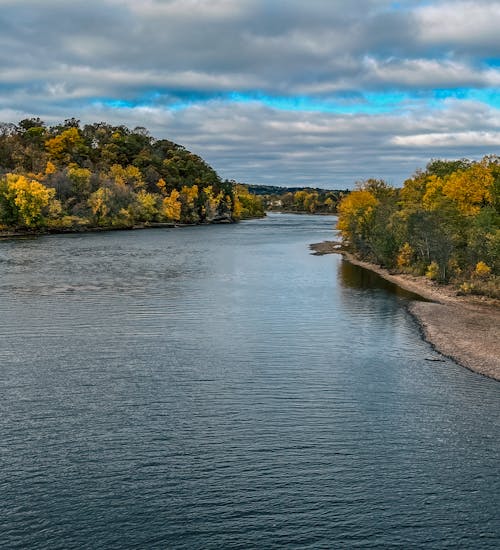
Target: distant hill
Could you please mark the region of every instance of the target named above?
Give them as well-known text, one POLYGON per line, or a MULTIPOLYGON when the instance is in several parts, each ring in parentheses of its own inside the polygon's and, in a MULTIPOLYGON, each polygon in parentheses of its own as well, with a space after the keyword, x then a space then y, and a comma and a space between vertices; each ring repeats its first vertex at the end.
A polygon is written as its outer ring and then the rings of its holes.
POLYGON ((334 190, 318 188, 304 187, 287 187, 267 185, 260 185, 248 184, 246 186, 250 193, 258 196, 267 195, 283 195, 287 193, 293 193, 305 190, 309 192, 316 192, 320 194, 329 192, 338 193, 342 192, 347 193, 350 191, 346 189, 344 190, 334 190))

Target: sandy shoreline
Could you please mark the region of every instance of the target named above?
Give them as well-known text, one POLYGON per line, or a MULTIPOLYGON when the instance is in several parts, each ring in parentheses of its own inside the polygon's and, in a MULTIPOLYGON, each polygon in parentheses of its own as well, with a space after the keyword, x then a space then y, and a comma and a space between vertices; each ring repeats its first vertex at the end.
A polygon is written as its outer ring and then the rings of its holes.
POLYGON ((407 290, 426 298, 429 302, 412 302, 409 306, 409 310, 420 324, 425 339, 440 353, 452 359, 459 364, 471 370, 500 381, 500 301, 477 296, 457 296, 454 288, 437 284, 422 277, 400 274, 393 274, 379 266, 361 261, 339 247, 339 243, 325 242, 310 246, 318 254, 341 253, 349 262, 374 272, 389 281, 407 290))

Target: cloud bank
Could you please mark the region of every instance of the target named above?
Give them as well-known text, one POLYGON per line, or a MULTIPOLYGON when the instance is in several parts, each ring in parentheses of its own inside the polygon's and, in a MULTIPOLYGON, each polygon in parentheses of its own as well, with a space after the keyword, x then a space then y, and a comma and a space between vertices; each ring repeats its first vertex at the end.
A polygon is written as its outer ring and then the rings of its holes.
POLYGON ((500 5, 495 1, 415 2, 411 1, 275 0, 95 0, 68 2, 61 0, 0 0, 0 121, 14 121, 33 114, 53 123, 75 115, 84 122, 100 120, 148 127, 155 136, 171 138, 206 158, 222 176, 252 183, 349 187, 357 180, 371 176, 384 177, 397 184, 432 157, 475 157, 498 152, 500 137, 500 5))

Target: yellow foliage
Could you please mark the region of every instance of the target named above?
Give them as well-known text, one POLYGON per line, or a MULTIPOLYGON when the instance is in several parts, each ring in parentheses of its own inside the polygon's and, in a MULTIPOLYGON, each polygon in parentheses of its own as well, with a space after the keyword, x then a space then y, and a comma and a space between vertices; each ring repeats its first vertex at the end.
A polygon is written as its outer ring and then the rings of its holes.
POLYGON ((48 214, 51 219, 57 219, 61 216, 63 209, 60 201, 56 199, 52 199, 54 200, 51 200, 48 206, 48 214))
POLYGON ((118 226, 133 226, 134 221, 134 217, 129 208, 121 208, 118 213, 116 217, 113 221, 113 225, 118 226))
POLYGON ((401 190, 401 197, 402 201, 406 204, 420 204, 424 195, 426 191, 427 174, 418 173, 417 175, 405 181, 401 190))
POLYGON ((63 164, 68 162, 70 158, 71 152, 76 146, 83 144, 82 138, 78 129, 74 127, 71 127, 64 131, 59 135, 49 139, 45 143, 50 159, 57 164, 63 164))
POLYGON ((213 186, 208 186, 202 189, 205 196, 205 210, 207 218, 209 218, 215 215, 218 207, 220 203, 224 196, 223 191, 216 195, 214 193, 213 186))
POLYGON ((397 257, 397 266, 400 268, 406 268, 410 266, 414 251, 413 250, 409 243, 406 242, 401 248, 397 257))
POLYGON ((439 274, 439 266, 437 262, 436 261, 432 261, 428 266, 425 275, 428 278, 432 280, 436 280, 438 278, 439 274))
POLYGON ((164 195, 166 194, 166 183, 164 179, 162 178, 160 178, 157 183, 156 185, 161 194, 164 195))
POLYGON ((173 189, 169 196, 165 197, 162 202, 162 212, 166 218, 172 221, 179 221, 181 216, 181 211, 182 205, 179 199, 180 195, 179 191, 173 189))
POLYGON ((68 168, 68 176, 71 181, 73 185, 74 189, 78 195, 82 195, 90 191, 90 183, 92 174, 90 170, 85 168, 81 168, 75 164, 71 164, 68 168))
POLYGON ((147 221, 151 221, 158 212, 156 198, 154 194, 149 193, 144 190, 140 190, 136 195, 138 204, 139 204, 141 218, 147 221))
POLYGON ((110 189, 101 187, 91 194, 90 198, 88 199, 88 203, 97 222, 101 221, 102 219, 106 217, 110 210, 109 205, 112 195, 110 189))
POLYGON ((318 193, 314 192, 309 192, 305 190, 300 190, 294 193, 293 198, 295 205, 301 210, 311 212, 315 211, 317 205, 318 193))
POLYGON ((308 195, 308 192, 304 190, 300 190, 296 192, 293 194, 294 202, 299 204, 303 204, 305 199, 308 195))
POLYGON ((464 281, 460 286, 460 293, 463 294, 471 294, 474 290, 475 289, 474 284, 467 281, 464 281))
POLYGON ((241 218, 243 209, 240 201, 238 196, 237 194, 234 198, 233 205, 233 215, 234 219, 238 220, 241 218))
POLYGON ((197 184, 192 186, 183 186, 181 190, 181 197, 186 208, 191 209, 195 208, 195 203, 198 198, 198 188, 197 184))
POLYGON ((485 262, 481 261, 477 263, 475 268, 474 275, 480 278, 487 278, 491 273, 491 269, 485 262))
POLYGON ((328 197, 324 202, 324 204, 327 208, 330 211, 334 211, 335 203, 335 201, 330 197, 328 197))
POLYGON ((50 161, 48 161, 46 165, 45 174, 46 175, 50 175, 56 172, 57 170, 56 166, 50 161))
POLYGON ((439 177, 433 174, 426 178, 426 185, 425 192, 423 196, 422 201, 424 208, 428 210, 434 210, 440 208, 440 200, 443 196, 443 180, 439 177))
POLYGON ((225 196, 225 202, 227 211, 232 211, 233 218, 237 220, 258 217, 263 217, 265 214, 263 202, 261 198, 250 193, 245 185, 234 185, 234 197, 232 200, 230 196, 225 196))
POLYGON ((356 190, 343 198, 338 207, 339 214, 338 229, 343 232, 344 236, 351 239, 354 234, 362 233, 372 217, 374 208, 378 203, 377 199, 368 191, 364 190, 356 190))
POLYGON ((43 209, 47 207, 55 195, 55 189, 46 187, 41 183, 35 180, 31 180, 22 175, 12 174, 7 174, 6 179, 6 183, 5 198, 14 205, 17 210, 21 222, 28 227, 36 226, 42 219, 42 215, 43 209))
POLYGON ((476 163, 466 170, 457 171, 449 175, 446 179, 443 188, 443 193, 449 198, 455 202, 463 215, 477 215, 483 205, 491 203, 492 197, 491 192, 494 180, 491 172, 489 168, 483 164, 476 163))
POLYGON ((139 189, 144 187, 144 182, 140 171, 136 166, 130 165, 125 168, 118 164, 114 164, 110 169, 110 173, 116 184, 123 186, 128 185, 133 187, 139 189))

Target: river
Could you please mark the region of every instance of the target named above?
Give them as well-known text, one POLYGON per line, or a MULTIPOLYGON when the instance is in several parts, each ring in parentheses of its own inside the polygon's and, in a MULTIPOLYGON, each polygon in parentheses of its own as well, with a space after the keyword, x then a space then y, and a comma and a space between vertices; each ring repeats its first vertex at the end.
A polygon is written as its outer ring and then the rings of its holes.
POLYGON ((55 549, 390 548, 499 548, 500 521, 500 384, 440 358, 421 338, 418 326, 404 307, 410 297, 335 256, 312 257, 307 244, 334 238, 334 217, 273 214, 266 218, 232 225, 66 235, 0 241, 0 546, 4 548, 55 549))

